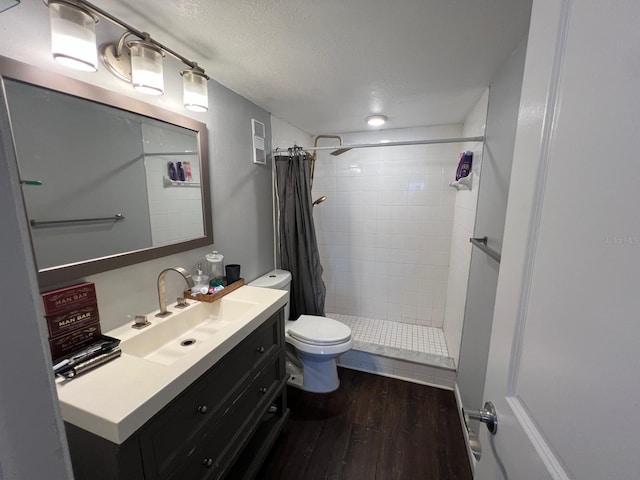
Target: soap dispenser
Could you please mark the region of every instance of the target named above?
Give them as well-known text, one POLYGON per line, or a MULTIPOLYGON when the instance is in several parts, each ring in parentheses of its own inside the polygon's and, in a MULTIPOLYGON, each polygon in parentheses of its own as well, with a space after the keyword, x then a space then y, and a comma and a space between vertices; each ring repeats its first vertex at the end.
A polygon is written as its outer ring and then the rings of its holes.
POLYGON ((205 294, 208 293, 209 287, 208 279, 209 281, 209 276, 203 273, 202 267, 202 263, 199 262, 197 267, 196 274, 192 276, 195 285, 192 289, 192 292, 203 293, 205 294))

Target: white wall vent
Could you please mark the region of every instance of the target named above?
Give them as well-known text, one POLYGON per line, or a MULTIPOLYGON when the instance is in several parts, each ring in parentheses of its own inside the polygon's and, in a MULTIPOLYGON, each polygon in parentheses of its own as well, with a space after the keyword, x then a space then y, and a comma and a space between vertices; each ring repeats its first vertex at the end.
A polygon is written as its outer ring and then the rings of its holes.
POLYGON ((266 131, 265 124, 254 119, 251 120, 252 125, 253 147, 253 163, 260 164, 266 164, 265 139, 266 131))

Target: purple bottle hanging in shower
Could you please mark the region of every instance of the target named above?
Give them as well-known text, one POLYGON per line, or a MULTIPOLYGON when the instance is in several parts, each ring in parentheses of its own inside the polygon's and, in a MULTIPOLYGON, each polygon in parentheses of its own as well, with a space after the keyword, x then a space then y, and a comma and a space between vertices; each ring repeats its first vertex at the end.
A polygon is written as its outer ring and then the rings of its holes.
POLYGON ((456 181, 464 177, 468 176, 471 171, 473 158, 473 152, 469 151, 461 153, 459 160, 458 166, 456 174, 456 181))

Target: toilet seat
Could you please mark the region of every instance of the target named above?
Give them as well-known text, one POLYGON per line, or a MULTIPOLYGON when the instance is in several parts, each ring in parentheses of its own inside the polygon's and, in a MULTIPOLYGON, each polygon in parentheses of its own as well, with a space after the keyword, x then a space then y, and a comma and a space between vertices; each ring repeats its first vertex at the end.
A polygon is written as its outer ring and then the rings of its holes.
POLYGON ((301 315, 297 321, 293 321, 287 322, 286 331, 290 337, 298 341, 309 345, 318 346, 329 346, 342 344, 351 340, 351 331, 349 327, 338 321, 325 317, 306 315, 301 315))
POLYGON ((353 347, 353 340, 351 337, 351 331, 349 327, 335 320, 324 317, 307 315, 302 315, 297 321, 286 321, 285 326, 285 338, 286 342, 295 347, 299 356, 303 357, 307 356, 336 357, 349 350, 353 347))

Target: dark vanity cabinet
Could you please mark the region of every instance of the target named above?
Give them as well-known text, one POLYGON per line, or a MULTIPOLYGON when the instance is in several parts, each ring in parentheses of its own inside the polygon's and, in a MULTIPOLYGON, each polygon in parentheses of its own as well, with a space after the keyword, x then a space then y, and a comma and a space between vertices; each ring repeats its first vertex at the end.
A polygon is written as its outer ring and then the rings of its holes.
POLYGON ((261 325, 122 444, 118 445, 72 425, 66 424, 67 433, 76 480, 119 479, 143 480, 150 479, 192 480, 227 478, 253 478, 280 431, 287 417, 283 313, 282 309, 261 325))

